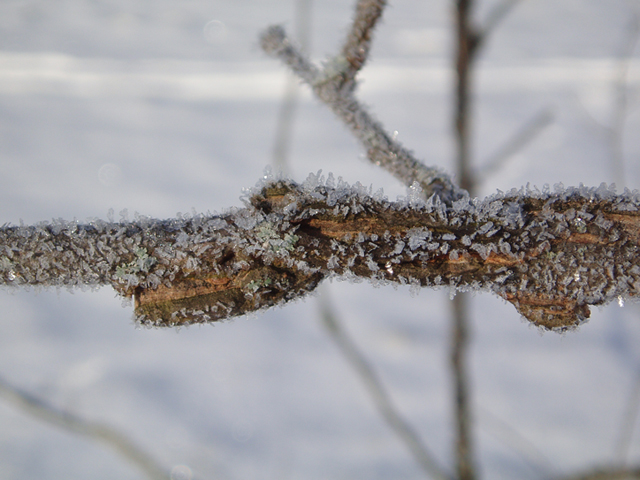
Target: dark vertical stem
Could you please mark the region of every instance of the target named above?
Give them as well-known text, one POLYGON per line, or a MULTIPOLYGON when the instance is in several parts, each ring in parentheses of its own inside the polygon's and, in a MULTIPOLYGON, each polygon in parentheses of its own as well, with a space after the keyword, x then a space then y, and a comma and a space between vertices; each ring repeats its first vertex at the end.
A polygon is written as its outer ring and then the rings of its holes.
POLYGON ((455 451, 457 478, 461 480, 472 480, 476 478, 473 456, 473 451, 471 435, 471 417, 469 403, 469 383, 466 365, 466 357, 468 342, 468 295, 459 293, 452 301, 453 313, 453 319, 451 345, 451 361, 454 379, 455 445, 455 451))
POLYGON ((455 129, 456 145, 457 175, 459 186, 471 192, 474 183, 470 167, 469 148, 469 122, 470 78, 472 63, 478 43, 478 36, 472 28, 470 22, 470 12, 473 0, 457 0, 456 23, 457 45, 456 62, 455 129))
MULTIPOLYGON (((469 139, 471 70, 474 56, 479 42, 479 37, 472 27, 470 17, 473 0, 456 0, 456 32, 457 40, 456 63, 455 120, 456 167, 459 185, 473 196, 475 184, 470 164, 469 139)), ((453 300, 453 321, 451 337, 451 364, 454 381, 455 452, 457 476, 459 480, 474 480, 476 476, 471 435, 471 420, 469 394, 469 381, 466 366, 466 357, 468 341, 468 295, 458 294, 453 300)))

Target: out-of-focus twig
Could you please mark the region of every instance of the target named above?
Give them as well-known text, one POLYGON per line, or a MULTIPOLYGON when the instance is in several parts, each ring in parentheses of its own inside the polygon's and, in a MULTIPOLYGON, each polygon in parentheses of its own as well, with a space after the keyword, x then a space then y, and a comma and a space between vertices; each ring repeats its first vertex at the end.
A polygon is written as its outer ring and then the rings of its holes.
POLYGON ((479 35, 471 20, 471 11, 474 0, 457 0, 455 13, 457 53, 455 59, 456 84, 455 93, 454 127, 456 155, 455 159, 457 173, 456 178, 459 186, 473 194, 471 190, 474 185, 474 181, 470 163, 469 147, 470 137, 469 131, 470 119, 471 74, 473 64, 479 44, 479 35))
POLYGON ((500 441, 505 445, 519 454, 524 463, 528 465, 532 471, 541 478, 551 478, 551 473, 554 469, 550 460, 532 443, 505 421, 483 408, 479 413, 481 418, 481 425, 483 429, 500 441))
POLYGON ((363 382, 378 411, 389 426, 408 449, 416 461, 428 477, 442 480, 451 479, 438 464, 433 455, 427 448, 413 428, 398 412, 381 382, 372 367, 342 327, 328 298, 327 289, 324 289, 323 294, 320 298, 320 313, 323 324, 342 353, 363 382))
POLYGON ((484 42, 488 36, 492 33, 517 4, 523 0, 503 0, 494 6, 490 11, 484 23, 479 36, 479 41, 484 42))
MULTIPOLYGON (((288 169, 288 160, 291 147, 294 118, 297 109, 299 92, 299 81, 294 75, 288 74, 285 90, 276 125, 275 143, 273 153, 273 166, 280 172, 287 173, 288 169)), ((312 0, 296 0, 294 3, 295 10, 294 17, 294 26, 296 34, 296 38, 303 52, 309 52, 311 25, 311 8, 312 0)))
POLYGON ((69 412, 60 410, 45 401, 19 389, 0 379, 0 396, 16 407, 36 418, 71 432, 83 435, 106 444, 121 456, 144 472, 147 477, 154 480, 169 480, 169 474, 159 465, 157 461, 139 447, 128 437, 103 423, 91 422, 69 412))
POLYGON ((627 400, 624 412, 620 425, 620 431, 616 447, 616 452, 617 463, 620 468, 625 467, 627 462, 628 454, 640 407, 640 374, 637 374, 634 383, 633 388, 627 400))
POLYGON ((523 148, 553 122, 553 114, 550 109, 543 109, 527 122, 505 143, 484 162, 484 166, 475 173, 476 177, 479 182, 484 180, 502 168, 513 155, 523 148))
POLYGON ((473 480, 476 476, 473 452, 472 430, 473 424, 469 397, 470 381, 467 369, 467 357, 469 338, 468 332, 469 326, 468 301, 468 295, 460 294, 452 299, 452 323, 450 353, 451 357, 452 376, 454 381, 454 389, 455 453, 456 461, 455 465, 459 480, 473 480))
POLYGON ((621 480, 640 479, 640 467, 626 468, 618 468, 614 467, 608 468, 597 468, 578 474, 559 477, 551 477, 555 480, 621 480))
POLYGON ((625 185, 624 176, 624 156, 623 149, 624 127, 626 121, 628 105, 628 76, 630 65, 630 60, 637 45, 640 34, 640 14, 635 10, 630 17, 630 24, 626 31, 625 37, 614 82, 614 93, 615 97, 614 102, 611 123, 607 131, 609 139, 611 154, 612 167, 614 171, 614 180, 620 189, 625 185))
MULTIPOLYGON (((470 143, 469 125, 470 121, 471 73, 480 40, 480 34, 472 24, 471 15, 474 0, 456 0, 455 17, 456 52, 455 59, 456 84, 455 93, 454 133, 456 153, 455 158, 458 185, 473 196, 476 182, 471 168, 469 147, 470 143)), ((452 300, 452 321, 450 345, 450 361, 453 384, 455 436, 454 446, 455 469, 458 480, 475 480, 476 474, 472 436, 472 416, 470 410, 469 388, 470 382, 466 368, 468 337, 468 296, 460 293, 452 300)))

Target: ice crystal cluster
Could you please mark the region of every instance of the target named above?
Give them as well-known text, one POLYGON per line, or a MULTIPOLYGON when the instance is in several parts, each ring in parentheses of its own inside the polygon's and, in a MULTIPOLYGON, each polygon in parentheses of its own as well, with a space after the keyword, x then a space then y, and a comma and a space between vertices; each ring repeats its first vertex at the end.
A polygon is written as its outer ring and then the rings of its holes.
POLYGON ((306 295, 326 277, 366 278, 375 283, 389 283, 468 290, 488 290, 514 304, 518 312, 537 325, 551 329, 572 328, 589 316, 589 306, 637 295, 640 290, 640 270, 638 248, 640 237, 640 197, 635 191, 618 195, 605 185, 597 188, 520 189, 481 200, 464 197, 446 205, 435 195, 424 201, 416 184, 407 197, 394 202, 358 184, 350 186, 330 175, 326 180, 317 173, 300 185, 288 180, 268 177, 245 195, 245 207, 216 215, 192 215, 163 221, 140 217, 132 221, 51 222, 28 226, 5 226, 0 229, 0 277, 4 285, 81 286, 111 285, 123 296, 134 296, 137 321, 147 325, 172 326, 219 320, 266 308, 306 295))

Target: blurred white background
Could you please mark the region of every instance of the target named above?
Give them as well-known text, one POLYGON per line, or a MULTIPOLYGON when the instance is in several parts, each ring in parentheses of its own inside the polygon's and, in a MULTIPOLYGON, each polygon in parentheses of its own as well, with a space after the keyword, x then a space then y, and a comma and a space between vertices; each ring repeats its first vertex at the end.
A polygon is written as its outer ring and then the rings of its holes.
MULTIPOLYGON (((260 52, 257 37, 266 26, 279 22, 292 31, 293 1, 3 0, 0 6, 0 223, 107 217, 110 209, 164 218, 183 212, 212 212, 238 205, 242 188, 253 186, 271 160, 276 120, 287 79, 286 69, 260 52)), ((86 418, 110 424, 132 438, 178 478, 219 479, 411 479, 423 477, 410 455, 378 416, 372 402, 320 324, 316 298, 229 322, 177 331, 136 329, 130 308, 108 288, 97 291, 28 291, 5 289, 0 293, 0 378, 86 418)), ((543 113, 553 121, 481 184, 481 196, 523 185, 622 183, 633 190, 640 182, 640 62, 637 49, 629 50, 640 5, 632 0, 522 0, 491 36, 477 63, 472 135, 474 162, 479 169, 525 124, 543 113), (624 111, 621 117, 616 87, 626 66, 624 111)), ((619 449, 622 427, 636 421, 625 414, 640 374, 638 307, 630 302, 592 310, 592 319, 577 331, 560 335, 540 332, 526 324, 511 306, 484 293, 473 297, 472 396, 480 472, 491 479, 541 479, 601 464, 640 460, 640 433, 634 433, 626 455, 619 449)), ((451 464, 453 435, 448 367, 449 292, 428 290, 412 296, 408 289, 335 282, 327 287, 346 326, 391 391, 394 402, 444 464, 451 464)), ((401 142, 427 162, 450 170, 452 158, 452 2, 444 0, 394 0, 377 31, 370 62, 361 75, 360 98, 401 142)), ((137 479, 142 474, 105 446, 41 423, 0 398, 0 477, 4 479, 137 479)), ((404 187, 363 160, 363 152, 330 112, 304 91, 294 125, 290 175, 298 181, 318 170, 385 190, 391 200, 406 193, 404 187)), ((318 61, 337 51, 350 19, 353 1, 324 0, 312 3, 311 50, 318 61)), ((497 1, 479 0, 475 16, 480 24, 497 1)))

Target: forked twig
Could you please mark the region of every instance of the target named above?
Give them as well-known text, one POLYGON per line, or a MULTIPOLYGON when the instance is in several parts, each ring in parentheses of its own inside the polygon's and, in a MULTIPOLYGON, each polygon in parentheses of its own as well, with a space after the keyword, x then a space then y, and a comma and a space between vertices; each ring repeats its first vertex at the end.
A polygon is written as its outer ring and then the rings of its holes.
MULTIPOLYGON (((472 21, 471 14, 473 0, 455 0, 455 30, 456 44, 455 67, 456 72, 454 117, 455 159, 457 181, 461 187, 474 196, 476 181, 471 166, 469 125, 471 120, 470 107, 472 68, 481 38, 472 21)), ((468 299, 464 294, 455 296, 452 302, 452 321, 450 343, 450 364, 453 383, 455 429, 454 450, 456 474, 459 480, 474 480, 476 476, 472 435, 472 423, 469 393, 469 379, 467 371, 468 320, 468 299)))
POLYGON ((464 197, 465 193, 455 186, 448 175, 434 167, 426 167, 386 131, 380 123, 358 102, 353 93, 355 86, 354 77, 366 60, 372 30, 380 16, 384 3, 380 0, 360 0, 357 5, 357 13, 363 15, 362 20, 357 16, 342 54, 328 61, 323 69, 316 66, 290 41, 281 26, 271 26, 261 36, 262 49, 269 54, 278 57, 311 88, 315 95, 339 117, 363 145, 370 161, 386 170, 406 185, 410 186, 416 181, 426 198, 436 193, 447 204, 464 197))

